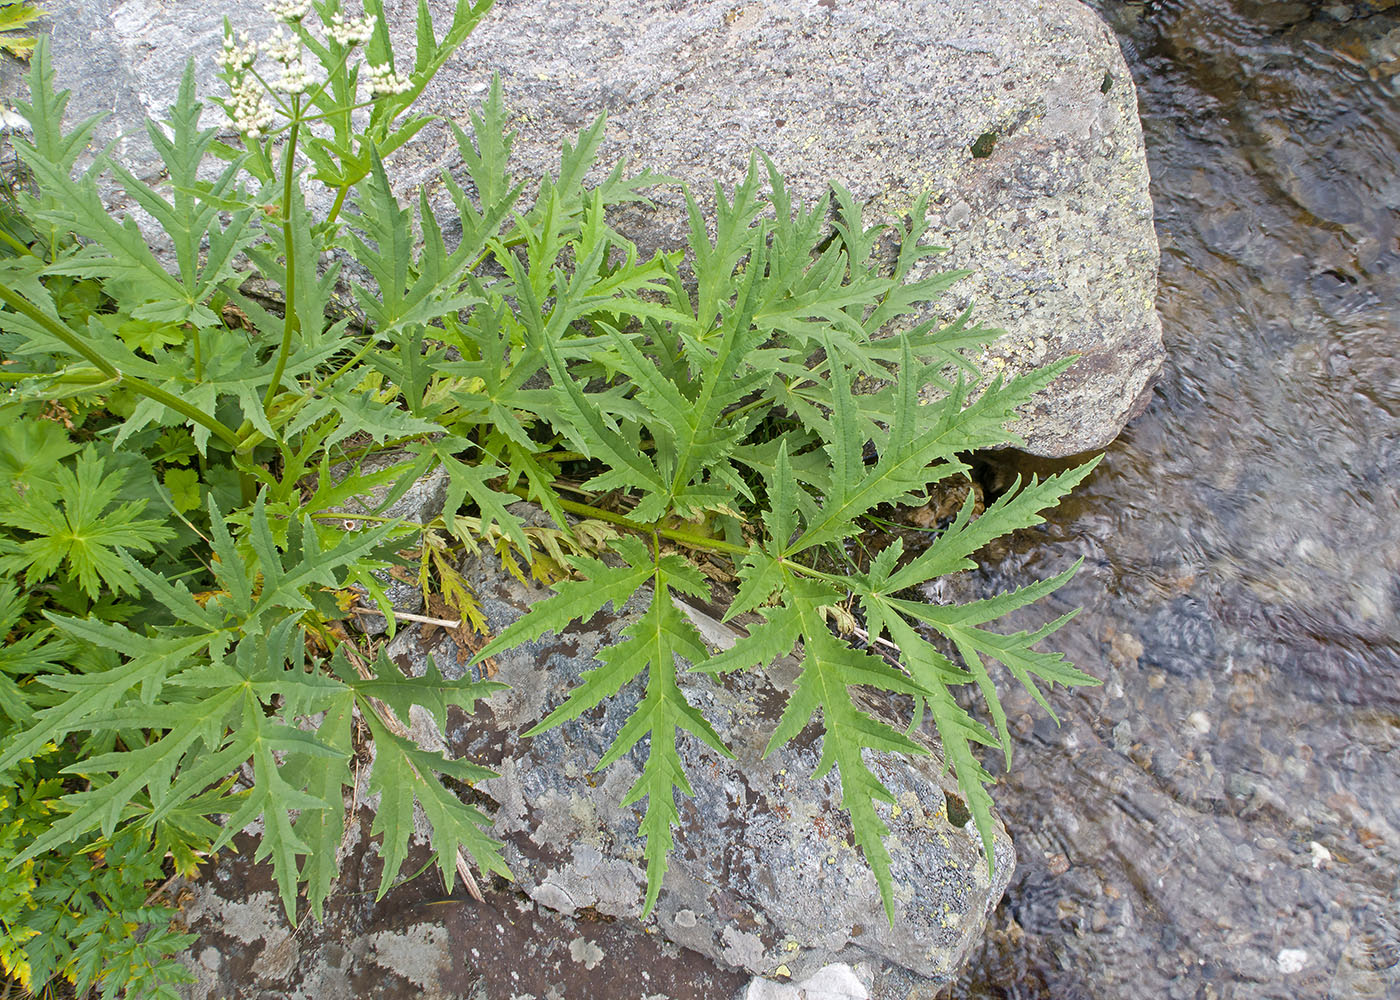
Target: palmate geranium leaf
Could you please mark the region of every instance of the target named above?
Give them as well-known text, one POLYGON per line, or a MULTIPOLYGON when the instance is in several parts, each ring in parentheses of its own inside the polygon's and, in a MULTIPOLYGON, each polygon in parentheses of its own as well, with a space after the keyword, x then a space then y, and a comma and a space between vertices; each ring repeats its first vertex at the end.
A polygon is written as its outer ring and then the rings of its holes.
POLYGON ((0 410, 0 482, 28 484, 41 481, 53 484, 55 475, 62 466, 62 460, 81 450, 81 446, 73 441, 61 425, 53 421, 25 419, 20 406, 2 406, 0 410))
POLYGON ((94 600, 106 589, 136 594, 137 586, 121 556, 124 551, 152 552, 157 544, 173 537, 173 532, 162 520, 139 517, 147 504, 143 501, 115 503, 126 475, 120 470, 107 470, 105 460, 89 447, 79 456, 73 468, 55 466, 50 482, 37 481, 22 494, 0 493, 0 523, 27 533, 8 555, 0 556, 0 572, 23 572, 30 587, 62 568, 94 600))
POLYGON ((63 672, 64 657, 71 649, 61 641, 55 641, 51 629, 38 628, 23 635, 17 628, 21 622, 28 602, 11 580, 0 578, 0 637, 11 636, 0 649, 0 712, 16 726, 27 727, 32 723, 35 709, 33 696, 36 692, 33 684, 20 684, 37 675, 63 672))

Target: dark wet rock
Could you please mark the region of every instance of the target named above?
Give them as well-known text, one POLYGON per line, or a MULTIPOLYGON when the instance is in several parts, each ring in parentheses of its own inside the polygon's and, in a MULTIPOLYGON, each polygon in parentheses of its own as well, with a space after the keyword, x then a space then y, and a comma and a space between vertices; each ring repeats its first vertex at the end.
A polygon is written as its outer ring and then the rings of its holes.
MULTIPOLYGON (((364 1000, 664 1000, 736 1000, 746 988, 748 976, 722 968, 657 936, 586 910, 571 917, 542 907, 505 887, 487 887, 483 903, 467 898, 460 888, 450 897, 434 873, 401 884, 376 903, 380 861, 369 835, 373 812, 362 807, 347 834, 340 880, 326 904, 325 922, 318 924, 307 918, 295 929, 286 921, 268 865, 252 863, 256 841, 244 835, 235 839, 241 853, 223 858, 205 877, 178 890, 183 920, 199 938, 183 957, 197 979, 184 993, 188 1000, 364 1000)), ((409 856, 409 870, 417 870, 430 859, 426 845, 418 843, 409 856)))
MULTIPOLYGON (((876 997, 906 997, 918 982, 930 988, 955 973, 1011 875, 1010 839, 997 827, 995 875, 990 881, 974 828, 955 825, 949 815, 949 786, 936 756, 915 762, 875 760, 877 772, 898 801, 887 811, 897 901, 894 926, 886 921, 876 885, 839 810, 840 789, 834 776, 812 782, 820 747, 815 728, 765 759, 762 753, 796 672, 793 663, 780 663, 766 674, 751 673, 716 684, 696 674, 680 682, 737 756, 730 762, 684 736, 680 751, 697 795, 681 803, 680 831, 661 897, 646 929, 727 965, 761 975, 803 979, 836 962, 859 966, 876 997), (881 988, 903 976, 906 986, 881 988)), ((489 764, 501 775, 480 788, 498 803, 495 832, 504 839, 518 888, 543 905, 569 915, 589 910, 633 924, 640 914, 646 878, 637 827, 642 808, 618 806, 645 760, 640 747, 600 776, 591 771, 641 696, 635 684, 577 721, 529 740, 519 736, 559 703, 604 643, 612 642, 637 609, 630 606, 623 616, 602 612, 591 621, 496 657, 494 679, 511 685, 484 703, 473 717, 449 724, 446 735, 450 752, 489 764)), ((466 569, 493 629, 499 630, 548 592, 526 589, 498 568, 473 560, 466 569)), ((461 670, 462 653, 447 636, 425 645, 414 633, 402 632, 388 648, 398 663, 416 673, 431 653, 443 671, 461 670)), ((705 618, 701 630, 722 631, 725 627, 705 618)))
MULTIPOLYGON (((1163 353, 1155 303, 1158 259, 1135 91, 1115 40, 1094 14, 1075 0, 841 0, 833 3, 619 0, 523 0, 494 10, 424 95, 425 108, 462 123, 485 95, 491 72, 500 71, 519 132, 515 150, 520 176, 537 177, 556 164, 560 140, 605 111, 610 119, 601 159, 607 167, 619 158, 691 181, 703 202, 714 183, 735 184, 755 146, 768 151, 800 197, 815 199, 833 178, 848 187, 873 222, 902 216, 922 191, 932 191, 930 239, 950 249, 927 267, 972 269, 937 308, 951 316, 971 301, 983 323, 1010 331, 987 355, 993 372, 1021 371, 1076 353, 1081 359, 1027 414, 1020 427, 1035 454, 1064 455, 1104 446, 1118 434, 1162 364, 1163 353)), ((98 141, 118 139, 115 152, 147 177, 157 165, 139 126, 141 115, 164 113, 190 56, 206 95, 218 92, 213 71, 224 19, 260 38, 268 21, 258 5, 235 0, 51 0, 57 81, 75 92, 71 113, 111 112, 98 141)), ((436 124, 425 129, 389 163, 400 188, 436 184, 441 171, 461 168, 450 130, 436 124)), ((683 202, 674 190, 660 190, 657 208, 620 213, 617 226, 649 250, 683 243, 683 202)), ((388 4, 397 35, 410 45, 416 4, 388 4)), ((439 24, 447 24, 453 2, 430 0, 439 24)))

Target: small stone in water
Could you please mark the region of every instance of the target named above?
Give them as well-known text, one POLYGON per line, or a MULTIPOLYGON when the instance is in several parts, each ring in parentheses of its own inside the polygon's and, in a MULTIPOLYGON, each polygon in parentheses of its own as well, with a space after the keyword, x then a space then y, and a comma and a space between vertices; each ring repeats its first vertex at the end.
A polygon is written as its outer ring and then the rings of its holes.
POLYGON ((1196 734, 1200 736, 1205 736, 1210 732, 1211 726, 1211 722, 1209 716, 1203 711, 1198 710, 1189 714, 1186 720, 1187 726, 1196 734))
POLYGON ((1297 973, 1307 965, 1309 956, 1305 950, 1299 949, 1283 949, 1278 953, 1277 960, 1281 972, 1286 975, 1297 973))
POLYGON ((1315 841, 1311 841, 1309 845, 1312 856, 1312 867, 1319 868, 1328 863, 1332 860, 1332 856, 1329 850, 1319 843, 1315 841))

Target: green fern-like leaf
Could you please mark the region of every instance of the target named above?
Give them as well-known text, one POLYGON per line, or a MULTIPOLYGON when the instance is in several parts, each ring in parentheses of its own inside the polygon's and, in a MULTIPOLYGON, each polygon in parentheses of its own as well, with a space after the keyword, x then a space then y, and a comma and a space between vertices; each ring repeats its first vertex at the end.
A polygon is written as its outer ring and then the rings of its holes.
POLYGON ((501 853, 501 845, 487 834, 492 821, 476 807, 464 804, 443 785, 436 775, 443 774, 467 783, 495 776, 488 770, 420 749, 413 741, 390 730, 374 711, 365 715, 375 743, 376 755, 370 788, 381 796, 372 831, 383 836, 384 869, 377 898, 387 893, 407 856, 408 845, 414 834, 414 805, 421 807, 432 828, 432 844, 449 892, 455 878, 457 852, 461 851, 474 860, 479 870, 511 878, 501 853))
MULTIPOLYGON (((876 875, 887 913, 893 918, 894 892, 882 809, 892 798, 866 761, 867 754, 924 755, 927 748, 860 705, 897 694, 911 697, 917 711, 907 729, 931 715, 992 864, 993 809, 977 744, 1009 750, 1009 736, 989 664, 996 661, 1048 707, 1043 683, 1091 683, 1060 656, 1033 648, 1067 620, 1006 636, 983 626, 1055 590, 1072 572, 966 608, 926 608, 906 593, 939 575, 964 569, 988 541, 1032 524, 1092 468, 1092 464, 1013 491, 973 519, 971 505, 913 559, 892 545, 861 572, 833 573, 827 557, 864 529, 867 516, 888 505, 923 503, 934 483, 967 473, 966 453, 1014 440, 1007 424, 1068 362, 1011 381, 984 379, 970 357, 994 335, 960 318, 948 324, 910 319, 959 274, 912 278, 916 266, 931 254, 922 200, 902 233, 892 275, 879 269, 879 228, 865 228, 850 193, 836 188, 837 239, 827 239, 827 204, 796 204, 770 161, 757 159, 730 198, 717 191, 714 234, 690 198, 692 286, 664 259, 663 301, 619 302, 602 307, 588 300, 589 280, 607 237, 587 210, 576 231, 558 194, 519 222, 525 252, 496 251, 516 297, 523 347, 542 360, 554 394, 535 408, 592 467, 587 492, 621 498, 626 517, 598 512, 636 533, 613 544, 621 565, 574 559, 575 576, 498 637, 481 655, 489 655, 623 601, 645 584, 651 603, 536 731, 569 721, 646 674, 648 692, 599 764, 606 767, 650 733, 648 764, 625 801, 648 800, 642 824, 648 862, 647 912, 654 906, 675 826, 675 790, 688 790, 675 738, 678 727, 720 745, 705 721, 686 704, 668 673, 677 657, 710 674, 758 667, 795 652, 802 668, 769 748, 774 749, 811 724, 821 728, 820 774, 836 768, 857 843, 876 875), (711 657, 665 595, 683 591, 678 568, 665 568, 653 545, 661 537, 733 558, 739 586, 726 617, 759 616, 732 648, 711 657), (832 610, 850 597, 865 617, 868 637, 895 644, 894 660, 874 656, 832 629, 832 610), (996 732, 959 706, 954 691, 973 683, 982 694, 996 732), (551 269, 564 246, 578 263, 573 277, 551 269), (758 188, 767 180, 774 217, 765 218, 758 188), (687 525, 712 523, 724 533, 709 537, 687 525), (765 420, 792 428, 775 434, 759 430, 765 420), (857 379, 877 384, 857 393, 857 379)), ((547 496, 540 469, 525 467, 535 490, 547 496)), ((516 449, 530 448, 519 424, 510 429, 516 449)))
POLYGON ((840 597, 828 587, 815 581, 794 579, 788 589, 803 645, 802 671, 768 747, 768 753, 797 735, 820 709, 823 733, 821 757, 814 778, 836 767, 841 779, 843 808, 850 815, 854 836, 876 876, 887 914, 892 920, 894 903, 889 853, 882 840, 890 831, 873 806, 876 801, 893 804, 894 798, 868 767, 861 754, 867 749, 919 757, 928 750, 856 706, 849 689, 855 685, 891 693, 920 694, 922 689, 902 671, 832 634, 820 610, 840 597))
POLYGON ((690 732, 721 755, 732 756, 723 741, 695 707, 690 704, 676 682, 677 659, 701 664, 707 655, 698 631, 673 603, 672 593, 708 598, 709 589, 698 572, 679 557, 655 555, 637 538, 618 539, 614 548, 639 578, 650 584, 651 593, 647 611, 624 631, 622 641, 599 652, 600 665, 586 672, 567 700, 525 735, 531 736, 575 719, 645 673, 646 694, 596 766, 605 769, 635 747, 645 736, 649 736, 649 755, 642 772, 623 800, 624 807, 647 798, 647 806, 639 829, 645 841, 648 889, 642 912, 649 914, 656 903, 679 816, 674 793, 693 794, 675 744, 681 729, 690 732))

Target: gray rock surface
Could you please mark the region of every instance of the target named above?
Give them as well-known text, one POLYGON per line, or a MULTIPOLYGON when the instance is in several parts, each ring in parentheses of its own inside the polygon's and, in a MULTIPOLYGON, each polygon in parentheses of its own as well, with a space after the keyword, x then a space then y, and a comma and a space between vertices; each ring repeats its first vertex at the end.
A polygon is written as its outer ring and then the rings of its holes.
MULTIPOLYGON (((538 175, 555 162, 560 139, 605 110, 610 117, 602 162, 623 157, 692 182, 704 198, 714 180, 733 185, 755 145, 768 151, 800 196, 815 198, 836 178, 867 206, 871 220, 905 213, 922 190, 932 190, 932 238, 950 249, 935 266, 974 269, 936 308, 951 315, 972 301, 982 322, 1009 330, 987 358, 995 371, 1016 371, 1077 352, 1081 359, 1020 426, 1036 454, 1059 456, 1107 445, 1141 402, 1164 357, 1154 305, 1158 259, 1135 94, 1116 42, 1096 16, 1075 0, 712 0, 503 0, 425 94, 425 107, 461 122, 484 95, 491 71, 500 70, 520 134, 516 149, 521 176, 538 175)), ((102 139, 135 132, 140 115, 167 107, 189 55, 210 92, 224 15, 258 35, 264 14, 241 0, 50 0, 58 79, 75 91, 73 113, 113 112, 102 139)), ((400 185, 433 184, 439 172, 460 166, 448 129, 430 126, 394 158, 400 185)), ((679 244, 681 203, 675 191, 660 191, 657 209, 632 213, 618 224, 645 248, 679 244)), ((392 20, 406 44, 411 37, 414 3, 390 2, 392 20)), ((121 155, 151 166, 142 135, 119 141, 121 155)), ((451 0, 430 0, 443 21, 451 0)))
MULTIPOLYGON (((681 802, 681 824, 660 901, 648 924, 666 938, 714 960, 759 975, 805 979, 835 961, 881 969, 888 964, 928 980, 947 982, 979 937, 987 915, 1002 895, 1014 863, 1010 839, 997 827, 995 876, 989 880, 975 830, 951 823, 948 803, 956 788, 941 776, 938 756, 909 763, 880 758, 873 765, 898 802, 887 810, 897 903, 893 926, 885 918, 873 876, 853 844, 849 824, 839 810, 839 782, 832 776, 813 782, 821 742, 815 726, 765 759, 762 754, 797 670, 788 662, 718 683, 696 674, 681 682, 737 756, 730 762, 685 736, 680 751, 697 795, 681 802)), ((618 806, 646 759, 640 747, 601 775, 591 772, 642 693, 635 684, 579 720, 529 740, 518 735, 550 711, 638 610, 631 606, 624 615, 608 614, 496 657, 494 679, 510 684, 445 733, 449 750, 500 772, 481 788, 497 802, 495 833, 504 840, 517 887, 545 907, 571 915, 590 910, 632 923, 640 916, 646 874, 637 828, 641 808, 618 806)), ((465 567, 493 629, 498 631, 548 592, 527 589, 493 565, 473 560, 465 567)), ((411 672, 422 671, 429 653, 449 673, 465 659, 449 637, 438 634, 430 644, 405 630, 388 646, 391 657, 411 672)), ((701 622, 707 635, 725 627, 711 619, 701 622)))

